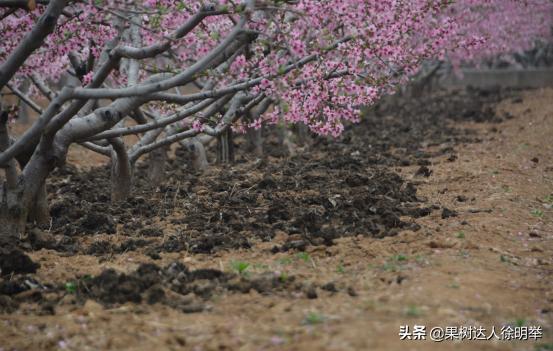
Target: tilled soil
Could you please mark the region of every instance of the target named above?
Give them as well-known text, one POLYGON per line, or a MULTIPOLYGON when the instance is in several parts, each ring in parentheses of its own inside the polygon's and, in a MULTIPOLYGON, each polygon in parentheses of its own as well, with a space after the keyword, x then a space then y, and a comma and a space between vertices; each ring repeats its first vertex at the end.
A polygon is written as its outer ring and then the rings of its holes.
MULTIPOLYGON (((427 258, 402 254, 410 235, 423 239, 426 250, 452 250, 457 244, 435 238, 432 223, 438 219, 458 222, 462 229, 472 226, 465 214, 491 214, 493 209, 477 207, 475 196, 447 184, 436 184, 438 196, 425 190, 422 196, 418 188, 431 185, 441 168, 436 166, 437 159, 445 170, 466 161, 458 149, 501 137, 501 123, 513 119, 512 109, 496 108, 497 103, 524 106, 525 93, 493 89, 486 91, 471 90, 438 94, 415 101, 402 99, 384 103, 366 112, 361 125, 350 127, 338 141, 313 137, 308 146, 290 150, 268 137, 265 143, 265 157, 257 160, 244 151, 246 142, 236 139, 237 162, 229 166, 212 166, 202 174, 187 169, 188 155, 180 148, 167 166, 167 181, 154 188, 147 182, 144 165, 137 167, 133 197, 126 203, 112 206, 109 201, 109 170, 105 166, 84 170, 68 165, 54 174, 48 182, 52 220, 49 228, 30 228, 19 248, 1 251, 0 314, 55 318, 64 313, 84 312, 87 316, 102 315, 103 311, 125 311, 130 302, 132 316, 143 312, 147 306, 178 319, 173 313, 198 313, 207 317, 234 313, 219 301, 246 301, 256 295, 267 296, 269 305, 277 308, 286 300, 301 307, 311 300, 339 299, 346 306, 363 296, 366 289, 353 280, 343 278, 352 267, 357 269, 385 253, 390 255, 378 269, 376 286, 400 286, 412 280, 402 267, 426 267, 427 258), (303 269, 290 269, 302 263, 325 274, 308 280, 303 269), (386 247, 392 239, 398 248, 386 247), (443 202, 439 196, 447 196, 453 200, 443 202), (332 268, 318 260, 330 260, 332 268)), ((308 326, 327 324, 328 318, 309 311, 302 323, 308 326)), ((469 241, 458 246, 465 253, 479 246, 469 241)), ((183 346, 187 343, 176 336, 167 348, 183 346)), ((279 349, 280 341, 272 340, 266 347, 279 349)), ((45 349, 61 346, 47 342, 40 345, 45 349)), ((296 345, 302 350, 310 349, 290 340, 288 346, 296 345)), ((210 349, 204 341, 196 340, 195 345, 210 349)), ((232 349, 243 347, 229 340, 232 349)), ((255 342, 245 349, 259 349, 255 342)), ((419 314, 414 306, 407 314, 419 314)), ((336 349, 361 349, 355 346, 336 349)))
MULTIPOLYGON (((453 127, 451 121, 499 122, 504 117, 494 114, 493 105, 503 97, 514 95, 508 90, 470 90, 427 97, 421 101, 397 98, 365 112, 362 124, 350 127, 339 140, 315 138, 295 156, 290 157, 288 149, 268 137, 264 147, 269 156, 263 159, 247 160, 247 154, 240 154, 240 139, 235 146, 239 155, 236 164, 229 166, 214 166, 202 174, 190 171, 187 152, 179 148, 167 166, 167 182, 155 187, 148 181, 144 164, 138 167, 134 180, 133 196, 126 202, 114 205, 110 203, 109 165, 80 171, 70 164, 56 171, 49 180, 48 189, 52 222, 49 228, 31 228, 22 246, 27 249, 52 249, 69 255, 80 254, 99 256, 105 258, 131 251, 139 251, 157 260, 163 252, 211 253, 223 249, 249 249, 258 241, 271 242, 279 232, 287 235, 285 243, 271 247, 271 252, 304 251, 308 246, 331 245, 336 238, 366 234, 378 238, 396 235, 401 230, 419 230, 420 226, 412 220, 439 210, 448 217, 449 209, 426 203, 417 197, 415 184, 404 180, 391 166, 419 165, 415 177, 430 177, 430 158, 444 155, 455 160, 454 145, 463 142, 480 142, 471 130, 453 127), (438 150, 429 151, 430 146, 437 146, 438 150)), ((186 295, 197 290, 175 290, 167 279, 143 282, 138 278, 143 273, 140 269, 129 276, 106 270, 89 282, 97 293, 83 294, 82 288, 89 289, 81 277, 75 277, 80 302, 90 298, 106 304, 148 301, 152 303, 159 302, 149 290, 161 296, 164 289, 186 295), (110 288, 124 290, 119 294, 110 288)), ((20 251, 14 249, 0 257, 8 263, 2 274, 34 273, 38 266, 20 251)), ((24 295, 35 302, 43 302, 41 309, 55 313, 54 307, 68 290, 59 282, 48 282, 56 293, 43 301, 40 292, 24 295)), ((11 276, 4 295, 17 295, 24 291, 35 290, 35 284, 25 284, 25 277, 14 287, 11 276)), ((5 311, 13 311, 18 299, 9 300, 5 297, 5 311)), ((223 285, 217 276, 213 285, 223 285)))
MULTIPOLYGON (((291 243, 273 250, 303 249, 307 245, 330 245, 335 238, 360 234, 381 237, 395 234, 402 229, 419 229, 410 219, 428 215, 434 209, 417 198, 414 183, 405 181, 391 166, 421 165, 415 174, 426 178, 432 173, 427 168, 431 158, 446 154, 451 161, 456 159, 454 145, 463 142, 479 142, 478 137, 469 130, 452 127, 450 122, 459 120, 496 122, 504 118, 493 113, 493 103, 513 92, 470 90, 427 98, 423 101, 408 101, 390 106, 379 106, 366 113, 361 125, 351 127, 340 140, 315 138, 310 147, 302 149, 297 156, 248 160, 247 154, 238 152, 237 164, 226 167, 213 166, 204 174, 196 174, 186 167, 188 155, 180 149, 167 167, 168 181, 154 189, 148 181, 143 167, 139 167, 134 180, 134 196, 122 205, 110 205, 109 200, 109 171, 106 166, 88 171, 80 171, 70 166, 56 172, 49 183, 52 221, 50 232, 56 235, 56 243, 34 242, 31 246, 38 249, 45 244, 55 250, 101 255, 145 248, 152 253, 187 250, 193 253, 209 253, 219 249, 251 248, 251 242, 258 240, 271 240, 279 230, 292 236, 291 243), (80 242, 78 238, 95 234, 116 234, 128 239, 116 244, 110 239, 94 241, 89 246, 80 242), (159 222, 171 224, 169 230, 159 222), (429 147, 438 146, 437 150, 429 151, 429 147)), ((268 154, 285 154, 287 150, 282 146, 267 142, 265 148, 268 154)))

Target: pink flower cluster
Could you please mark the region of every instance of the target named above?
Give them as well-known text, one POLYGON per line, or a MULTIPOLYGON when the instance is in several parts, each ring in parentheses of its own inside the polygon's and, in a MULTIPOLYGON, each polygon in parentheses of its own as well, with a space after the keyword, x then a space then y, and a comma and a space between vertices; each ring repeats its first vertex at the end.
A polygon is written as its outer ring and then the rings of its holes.
MULTIPOLYGON (((247 126, 258 129, 263 123, 305 123, 315 134, 339 136, 346 122, 358 122, 360 107, 373 104, 384 94, 391 94, 414 75, 426 59, 449 60, 455 65, 481 60, 498 54, 528 49, 537 39, 549 40, 553 21, 553 3, 548 0, 302 0, 290 2, 257 1, 257 10, 248 14, 247 29, 258 32, 258 39, 249 45, 247 51, 236 56, 226 71, 212 70, 204 73, 218 88, 262 77, 258 86, 251 88, 249 92, 268 95, 274 99, 276 107, 247 126)), ((32 55, 18 74, 20 78, 34 72, 55 81, 68 66, 67 52, 75 52, 84 59, 91 54, 97 58, 105 44, 118 34, 112 24, 116 19, 115 12, 134 18, 140 13, 142 45, 149 45, 161 40, 197 12, 205 1, 146 0, 133 2, 118 0, 91 1, 90 3, 72 2, 67 8, 73 17, 62 16, 55 31, 38 51, 32 55)), ((179 72, 200 59, 226 37, 245 10, 239 1, 219 0, 216 5, 229 10, 228 14, 207 17, 193 32, 172 43, 172 60, 160 57, 141 63, 141 78, 157 71, 179 72)), ((0 31, 4 34, 0 46, 0 63, 15 48, 44 10, 40 4, 34 12, 18 11, 0 20, 0 31)), ((124 75, 114 72, 110 85, 126 85, 124 75)), ((199 130, 203 128, 198 121, 192 128, 199 130)), ((131 45, 123 34, 122 43, 131 45)), ((83 79, 88 81, 92 75, 88 74, 83 79)))
MULTIPOLYGON (((33 73, 56 82, 68 67, 69 61, 67 54, 73 52, 85 60, 91 55, 97 59, 106 42, 116 34, 110 23, 112 15, 100 11, 92 5, 82 2, 77 2, 67 7, 67 16, 61 16, 53 33, 49 36, 44 44, 30 57, 26 61, 18 73, 18 79, 33 73)), ((30 12, 21 8, 5 18, 0 8, 0 32, 3 33, 0 43, 0 64, 17 47, 23 38, 32 28, 46 7, 39 4, 35 10, 30 12)))

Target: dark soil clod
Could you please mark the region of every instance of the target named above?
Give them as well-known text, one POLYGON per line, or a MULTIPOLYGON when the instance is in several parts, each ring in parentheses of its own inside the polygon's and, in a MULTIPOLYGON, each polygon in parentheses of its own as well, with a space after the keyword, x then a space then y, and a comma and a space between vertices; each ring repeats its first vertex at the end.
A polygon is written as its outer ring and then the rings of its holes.
POLYGON ((442 210, 441 217, 442 219, 446 219, 451 217, 455 217, 459 215, 458 214, 456 211, 452 210, 449 209, 444 207, 442 210))
POLYGON ((419 176, 428 177, 432 174, 433 171, 429 169, 429 168, 425 166, 422 166, 416 171, 415 176, 419 176))
POLYGON ((458 195, 456 198, 457 201, 460 202, 464 202, 468 201, 468 198, 467 197, 462 195, 458 195))
POLYGON ((40 265, 32 261, 29 256, 24 253, 20 250, 16 248, 0 248, 0 276, 11 275, 9 274, 31 273, 35 273, 40 266, 40 265))

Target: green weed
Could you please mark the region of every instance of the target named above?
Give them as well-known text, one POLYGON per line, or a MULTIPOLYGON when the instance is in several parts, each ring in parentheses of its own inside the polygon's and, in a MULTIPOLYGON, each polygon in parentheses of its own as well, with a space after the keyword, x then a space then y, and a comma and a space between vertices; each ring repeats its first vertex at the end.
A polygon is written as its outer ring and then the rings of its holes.
POLYGON ((239 274, 242 275, 244 275, 250 266, 250 264, 246 262, 240 261, 232 261, 231 264, 231 268, 239 274))

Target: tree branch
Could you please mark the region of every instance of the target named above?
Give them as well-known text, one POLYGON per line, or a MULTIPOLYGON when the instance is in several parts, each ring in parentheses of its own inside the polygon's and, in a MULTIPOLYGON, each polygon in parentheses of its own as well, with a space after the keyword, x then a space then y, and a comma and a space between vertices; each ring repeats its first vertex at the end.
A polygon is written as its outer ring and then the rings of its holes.
POLYGON ((66 5, 67 0, 51 0, 43 15, 39 19, 36 24, 29 33, 25 36, 21 42, 8 57, 4 63, 0 67, 0 90, 4 87, 31 54, 43 44, 44 40, 54 29, 58 19, 61 14, 63 9, 66 5))
POLYGON ((26 104, 30 107, 36 112, 40 114, 41 114, 43 113, 42 109, 38 105, 22 92, 18 89, 8 83, 7 85, 8 89, 9 89, 26 104))
POLYGON ((152 84, 144 84, 131 87, 116 89, 110 89, 100 88, 96 89, 82 88, 76 88, 73 93, 72 97, 76 99, 87 99, 116 98, 139 96, 143 96, 154 92, 167 90, 177 86, 185 85, 191 82, 197 74, 211 67, 215 59, 225 51, 233 42, 241 32, 246 22, 246 18, 242 17, 241 21, 237 24, 228 36, 205 56, 184 71, 174 76, 163 81, 152 84))
POLYGON ((78 144, 90 150, 105 156, 110 157, 111 155, 111 147, 98 145, 94 143, 90 142, 83 142, 78 144))
MULTIPOLYGON (((0 150, 4 150, 8 148, 11 141, 9 135, 7 126, 8 120, 8 113, 2 109, 2 107, 0 104, 0 150)), ((11 159, 5 168, 6 185, 8 189, 15 189, 17 186, 17 171, 15 159, 11 159)))
POLYGON ((179 121, 189 116, 202 110, 212 104, 216 100, 206 100, 191 107, 183 109, 177 113, 167 117, 144 124, 110 130, 91 136, 86 140, 94 140, 107 139, 115 137, 120 137, 126 135, 143 133, 153 129, 163 128, 168 125, 179 121))

